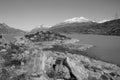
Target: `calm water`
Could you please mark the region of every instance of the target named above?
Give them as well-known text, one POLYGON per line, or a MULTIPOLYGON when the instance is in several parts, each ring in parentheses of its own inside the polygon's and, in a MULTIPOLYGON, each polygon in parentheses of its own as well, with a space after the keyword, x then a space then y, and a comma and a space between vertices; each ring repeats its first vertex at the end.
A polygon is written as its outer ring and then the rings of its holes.
POLYGON ((95 47, 89 50, 88 53, 89 55, 100 59, 105 61, 114 63, 120 66, 120 37, 118 36, 109 36, 97 35, 93 35, 89 34, 91 35, 88 35, 84 34, 86 35, 80 34, 69 34, 71 35, 67 35, 73 38, 79 39, 80 41, 80 43, 85 44, 91 44, 95 46, 95 47))

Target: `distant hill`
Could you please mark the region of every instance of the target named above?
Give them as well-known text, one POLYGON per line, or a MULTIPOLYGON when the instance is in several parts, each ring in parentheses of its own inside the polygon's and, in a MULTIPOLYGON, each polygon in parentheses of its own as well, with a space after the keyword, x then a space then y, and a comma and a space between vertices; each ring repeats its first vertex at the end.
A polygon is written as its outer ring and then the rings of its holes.
POLYGON ((49 27, 45 26, 41 25, 43 26, 33 28, 30 32, 33 33, 37 32, 42 31, 48 30, 49 27))
POLYGON ((86 33, 88 29, 89 28, 93 26, 93 25, 97 25, 97 23, 90 22, 86 22, 78 23, 80 22, 76 22, 72 23, 61 23, 50 28, 50 30, 57 32, 66 33, 75 33, 73 32, 78 33, 86 33))
POLYGON ((70 22, 63 22, 59 24, 55 25, 49 29, 55 32, 66 33, 76 33, 89 34, 93 34, 108 35, 116 35, 120 36, 120 19, 114 19, 116 20, 112 20, 101 23, 94 22, 90 21, 86 22, 77 22, 79 21, 75 22, 76 21, 72 22, 68 23, 70 22))
POLYGON ((114 19, 116 20, 111 20, 100 24, 96 26, 95 27, 101 30, 102 31, 104 32, 101 32, 101 33, 109 35, 119 35, 120 37, 120 19, 114 19))
POLYGON ((0 23, 0 34, 17 34, 24 33, 24 31, 17 29, 11 27, 4 23, 0 23))
POLYGON ((0 23, 0 35, 2 35, 5 41, 11 41, 16 38, 13 37, 22 35, 27 32, 17 29, 13 28, 4 23, 0 23))

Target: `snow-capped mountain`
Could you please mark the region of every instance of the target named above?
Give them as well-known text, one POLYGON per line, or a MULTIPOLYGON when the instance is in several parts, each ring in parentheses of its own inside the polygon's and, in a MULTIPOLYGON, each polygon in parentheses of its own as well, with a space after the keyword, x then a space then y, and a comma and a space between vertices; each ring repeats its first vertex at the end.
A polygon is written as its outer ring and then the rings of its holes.
POLYGON ((96 22, 93 20, 82 17, 76 17, 74 18, 65 20, 64 22, 66 23, 70 23, 79 22, 96 22))
POLYGON ((46 30, 52 26, 39 25, 41 26, 38 26, 32 29, 30 32, 35 32, 43 30, 46 30))
POLYGON ((75 18, 66 20, 65 22, 55 25, 49 30, 51 30, 55 32, 66 33, 75 33, 90 34, 94 34, 109 35, 116 35, 120 36, 120 26, 119 28, 120 24, 120 19, 108 20, 104 20, 100 22, 92 22, 94 21, 81 17, 83 18, 77 18, 77 19, 75 18))
POLYGON ((42 28, 40 29, 48 28, 51 26, 40 25, 40 26, 35 27, 38 28, 42 28))

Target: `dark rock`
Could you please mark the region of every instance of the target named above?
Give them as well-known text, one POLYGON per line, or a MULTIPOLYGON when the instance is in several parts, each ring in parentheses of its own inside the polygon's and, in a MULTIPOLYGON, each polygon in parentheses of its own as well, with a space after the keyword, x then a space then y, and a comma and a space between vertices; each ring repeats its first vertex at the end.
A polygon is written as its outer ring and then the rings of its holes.
POLYGON ((105 75, 101 75, 101 79, 104 80, 109 80, 109 78, 105 75))

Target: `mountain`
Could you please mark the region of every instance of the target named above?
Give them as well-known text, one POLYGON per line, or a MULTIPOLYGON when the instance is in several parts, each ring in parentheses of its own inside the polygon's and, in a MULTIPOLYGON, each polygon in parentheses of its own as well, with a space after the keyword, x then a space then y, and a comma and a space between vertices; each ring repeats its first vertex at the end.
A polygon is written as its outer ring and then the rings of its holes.
POLYGON ((50 28, 50 30, 57 32, 66 33, 71 33, 75 32, 79 33, 82 32, 86 32, 86 30, 90 27, 94 25, 97 25, 98 23, 92 20, 84 18, 85 17, 82 17, 78 18, 74 18, 66 20, 65 21, 55 25, 50 28))
POLYGON ((17 29, 11 27, 4 23, 0 23, 0 34, 17 34, 24 33, 24 31, 17 29))
POLYGON ((2 39, 3 38, 5 42, 7 42, 11 41, 15 39, 14 37, 16 36, 20 36, 24 34, 25 33, 27 32, 17 29, 13 28, 4 23, 0 23, 0 35, 2 35, 2 39))
POLYGON ((120 36, 120 19, 116 19, 108 21, 107 21, 96 26, 94 27, 99 28, 100 31, 104 31, 100 33, 107 35, 116 35, 120 36))
POLYGON ((82 19, 77 20, 79 19, 76 20, 74 17, 74 19, 70 19, 59 24, 55 25, 49 29, 56 32, 65 33, 76 33, 89 34, 93 34, 108 35, 120 35, 120 19, 116 19, 102 22, 101 23, 92 21, 93 20, 85 19, 80 20, 82 19))
POLYGON ((39 26, 34 28, 29 32, 37 32, 41 31, 48 30, 48 28, 51 26, 47 26, 41 25, 39 26))

